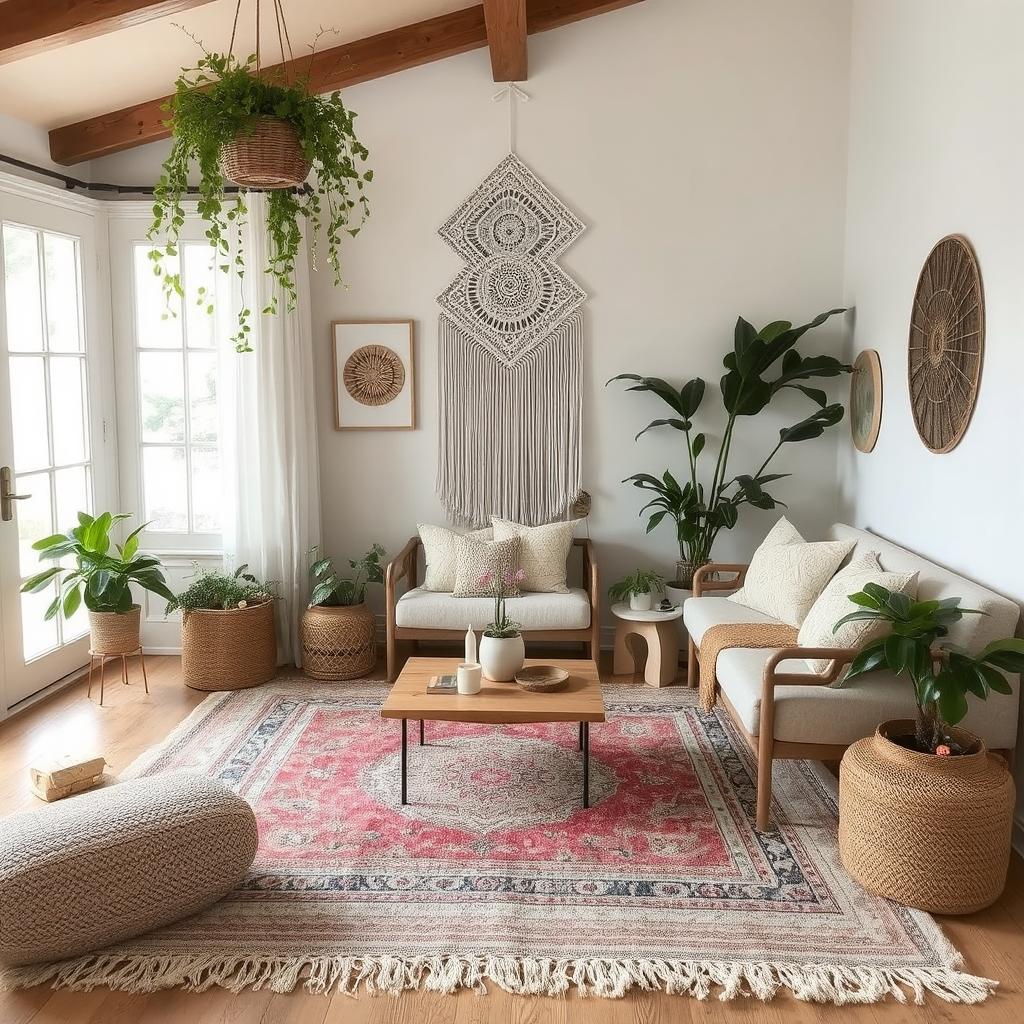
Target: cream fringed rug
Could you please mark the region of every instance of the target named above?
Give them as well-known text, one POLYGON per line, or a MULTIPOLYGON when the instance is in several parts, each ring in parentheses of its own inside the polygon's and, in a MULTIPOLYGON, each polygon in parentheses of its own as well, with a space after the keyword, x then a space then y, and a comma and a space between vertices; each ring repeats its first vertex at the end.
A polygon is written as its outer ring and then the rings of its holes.
POLYGON ((427 746, 419 747, 410 724, 409 806, 399 806, 400 725, 378 717, 385 687, 378 683, 326 685, 286 678, 258 689, 212 695, 156 750, 145 755, 125 774, 146 775, 183 768, 199 769, 228 783, 254 806, 260 826, 260 850, 246 883, 216 907, 174 926, 76 960, 21 969, 5 977, 7 984, 87 988, 100 985, 140 992, 169 987, 336 991, 483 988, 489 981, 515 993, 621 996, 634 986, 696 996, 771 998, 781 988, 801 999, 846 1004, 924 998, 926 991, 951 1001, 981 1002, 996 983, 961 972, 961 959, 929 916, 868 895, 845 875, 837 859, 835 781, 809 762, 781 762, 775 767, 775 830, 761 835, 754 828, 753 764, 725 716, 699 712, 694 691, 606 687, 609 721, 591 728, 591 809, 581 809, 578 732, 574 724, 492 727, 426 723, 427 746))

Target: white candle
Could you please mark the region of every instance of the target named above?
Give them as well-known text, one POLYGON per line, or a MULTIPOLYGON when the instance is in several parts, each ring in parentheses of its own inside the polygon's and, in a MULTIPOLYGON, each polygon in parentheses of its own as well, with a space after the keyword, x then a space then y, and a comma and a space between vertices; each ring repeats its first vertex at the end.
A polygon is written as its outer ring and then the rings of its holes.
POLYGON ((472 664, 477 662, 477 646, 475 634, 471 626, 469 626, 465 638, 464 662, 468 664, 472 664))

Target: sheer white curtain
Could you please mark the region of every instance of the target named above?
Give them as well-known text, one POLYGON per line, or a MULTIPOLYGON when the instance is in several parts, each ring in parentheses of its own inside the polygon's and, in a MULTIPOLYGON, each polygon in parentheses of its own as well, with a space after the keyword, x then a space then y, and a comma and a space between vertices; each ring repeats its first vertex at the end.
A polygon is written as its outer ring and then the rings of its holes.
POLYGON ((256 577, 279 581, 281 598, 277 612, 279 662, 301 664, 299 621, 308 598, 308 551, 320 538, 320 496, 314 394, 308 251, 303 245, 296 269, 297 307, 289 313, 279 287, 262 271, 267 264, 266 197, 258 192, 247 195, 248 222, 241 239, 247 270, 243 296, 234 285, 230 314, 236 316, 240 299, 252 310, 251 353, 236 354, 230 345, 222 345, 221 387, 225 563, 232 568, 247 562, 256 577), (277 290, 278 314, 269 317, 259 314, 277 290))

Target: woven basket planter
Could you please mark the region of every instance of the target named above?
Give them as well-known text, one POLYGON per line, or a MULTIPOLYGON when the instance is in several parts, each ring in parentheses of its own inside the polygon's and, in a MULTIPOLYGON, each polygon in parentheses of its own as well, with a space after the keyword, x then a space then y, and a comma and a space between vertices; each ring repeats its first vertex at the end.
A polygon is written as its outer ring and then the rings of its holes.
POLYGON ((376 625, 374 615, 365 604, 337 607, 311 606, 305 611, 302 621, 303 669, 310 677, 333 680, 357 678, 369 674, 376 665, 376 625))
POLYGON ((280 189, 296 187, 304 183, 310 172, 311 164, 304 154, 296 131, 290 123, 273 117, 258 118, 252 134, 241 134, 221 149, 222 172, 227 179, 240 186, 264 189, 280 189))
POLYGON ((274 610, 274 602, 270 600, 241 609, 212 610, 200 609, 183 612, 182 621, 182 671, 185 684, 191 688, 204 691, 234 690, 252 687, 270 680, 276 674, 277 652, 274 610))
POLYGON ((960 745, 979 745, 977 753, 945 757, 919 753, 889 741, 888 736, 913 735, 913 722, 894 721, 881 724, 873 737, 854 743, 841 760, 839 846, 841 860, 848 873, 869 891, 910 907, 941 914, 967 914, 993 904, 1004 888, 1009 861, 1015 786, 1005 763, 968 732, 952 730, 960 745))
POLYGON ((117 655, 136 653, 140 646, 140 605, 133 605, 129 611, 124 613, 88 611, 90 627, 90 643, 92 653, 96 655, 117 655))

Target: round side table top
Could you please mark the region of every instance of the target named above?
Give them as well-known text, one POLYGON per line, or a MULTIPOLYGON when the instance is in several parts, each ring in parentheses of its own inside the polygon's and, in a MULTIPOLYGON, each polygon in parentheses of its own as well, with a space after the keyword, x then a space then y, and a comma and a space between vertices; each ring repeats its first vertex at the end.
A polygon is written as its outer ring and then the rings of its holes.
POLYGON ((647 611, 632 610, 629 605, 623 602, 613 604, 611 610, 616 617, 629 621, 652 622, 670 621, 682 617, 682 605, 676 607, 669 611, 660 611, 655 608, 647 611))

